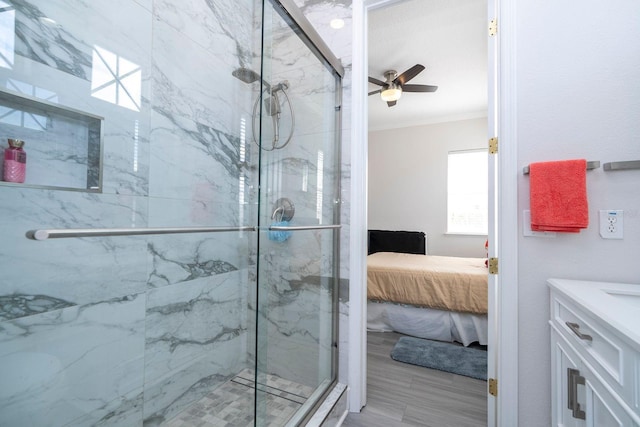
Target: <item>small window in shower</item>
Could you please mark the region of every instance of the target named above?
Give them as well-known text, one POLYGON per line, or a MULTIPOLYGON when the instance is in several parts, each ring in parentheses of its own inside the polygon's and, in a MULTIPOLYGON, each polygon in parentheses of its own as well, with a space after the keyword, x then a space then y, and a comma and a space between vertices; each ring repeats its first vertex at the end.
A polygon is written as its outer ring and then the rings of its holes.
POLYGON ((12 69, 14 64, 15 26, 15 8, 4 1, 0 1, 0 67, 12 69))
POLYGON ((114 53, 100 47, 94 45, 93 54, 91 88, 91 93, 93 97, 136 111, 140 111, 141 99, 141 77, 142 75, 140 66, 114 53))

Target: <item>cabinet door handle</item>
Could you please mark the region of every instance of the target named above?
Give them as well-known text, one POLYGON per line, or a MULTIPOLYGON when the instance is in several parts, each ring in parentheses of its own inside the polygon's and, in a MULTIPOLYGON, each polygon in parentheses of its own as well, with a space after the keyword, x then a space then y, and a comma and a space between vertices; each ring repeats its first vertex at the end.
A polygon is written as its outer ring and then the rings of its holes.
POLYGON ((586 415, 585 411, 581 410, 580 404, 578 403, 577 390, 578 384, 585 385, 585 378, 581 376, 577 369, 567 368, 568 405, 568 409, 572 410, 572 416, 577 419, 586 419, 586 415))
POLYGON ((579 329, 580 328, 579 324, 567 321, 566 324, 571 330, 575 334, 581 339, 589 341, 592 341, 592 337, 590 335, 581 333, 579 329))

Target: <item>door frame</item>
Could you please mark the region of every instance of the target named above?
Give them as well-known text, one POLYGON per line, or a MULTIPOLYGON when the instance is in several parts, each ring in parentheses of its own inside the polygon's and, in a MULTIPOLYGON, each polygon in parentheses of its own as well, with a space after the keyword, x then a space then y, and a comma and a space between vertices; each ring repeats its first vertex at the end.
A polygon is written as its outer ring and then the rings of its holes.
MULTIPOLYGON (((517 246, 518 238, 517 185, 518 177, 516 136, 516 2, 501 0, 488 0, 487 28, 491 18, 498 21, 498 31, 489 43, 489 133, 499 138, 499 148, 494 163, 495 179, 489 189, 492 202, 489 213, 493 221, 489 235, 489 256, 499 258, 499 273, 489 279, 495 290, 490 303, 490 325, 494 339, 488 351, 490 375, 499 380, 497 397, 488 394, 488 425, 502 427, 518 425, 518 337, 517 246)), ((359 412, 366 403, 367 346, 366 339, 367 170, 368 140, 367 71, 368 67, 367 24, 368 11, 397 3, 403 0, 353 0, 352 121, 351 134, 350 243, 348 355, 349 412, 359 412)))

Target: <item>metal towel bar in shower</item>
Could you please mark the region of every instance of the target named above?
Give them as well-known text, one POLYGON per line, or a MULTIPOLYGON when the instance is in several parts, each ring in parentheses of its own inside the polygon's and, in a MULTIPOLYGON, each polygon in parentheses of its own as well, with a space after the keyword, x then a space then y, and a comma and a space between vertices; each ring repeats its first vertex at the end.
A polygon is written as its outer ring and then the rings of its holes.
POLYGON ((305 226, 270 226, 268 230, 279 231, 288 231, 305 230, 328 229, 340 229, 342 225, 327 225, 305 226))
MULTIPOLYGON (((66 229, 47 229, 31 230, 26 233, 27 238, 40 241, 49 239, 62 238, 96 237, 119 236, 158 235, 167 234, 206 233, 241 231, 256 231, 260 228, 252 226, 241 226, 239 227, 170 227, 148 228, 112 228, 66 229)), ((341 228, 341 225, 321 225, 317 226, 272 226, 268 228, 269 230, 280 231, 312 230, 317 229, 336 229, 341 228)))
POLYGON ((26 233, 27 237, 34 240, 44 240, 58 238, 93 237, 102 236, 126 236, 149 235, 174 234, 197 233, 208 233, 238 231, 256 231, 258 228, 251 226, 241 226, 239 227, 170 227, 148 228, 106 228, 84 229, 53 229, 31 230, 26 233))

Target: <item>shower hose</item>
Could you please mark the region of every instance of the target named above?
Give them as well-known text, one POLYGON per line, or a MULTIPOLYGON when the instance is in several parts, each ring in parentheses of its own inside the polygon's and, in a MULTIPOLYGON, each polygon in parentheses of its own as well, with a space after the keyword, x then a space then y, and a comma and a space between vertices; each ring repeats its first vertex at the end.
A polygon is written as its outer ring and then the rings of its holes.
POLYGON ((257 110, 262 96, 257 97, 256 101, 254 104, 252 116, 252 132, 253 140, 257 146, 266 151, 271 151, 284 148, 291 140, 293 135, 295 122, 295 117, 290 99, 284 88, 287 86, 282 86, 271 92, 271 97, 275 96, 275 102, 279 102, 277 96, 277 92, 280 91, 285 95, 286 100, 291 116, 291 125, 289 135, 283 143, 280 143, 279 124, 280 116, 279 105, 276 106, 277 110, 276 114, 271 114, 274 129, 274 133, 271 148, 267 148, 260 143, 256 137, 258 133, 256 127, 257 110))

